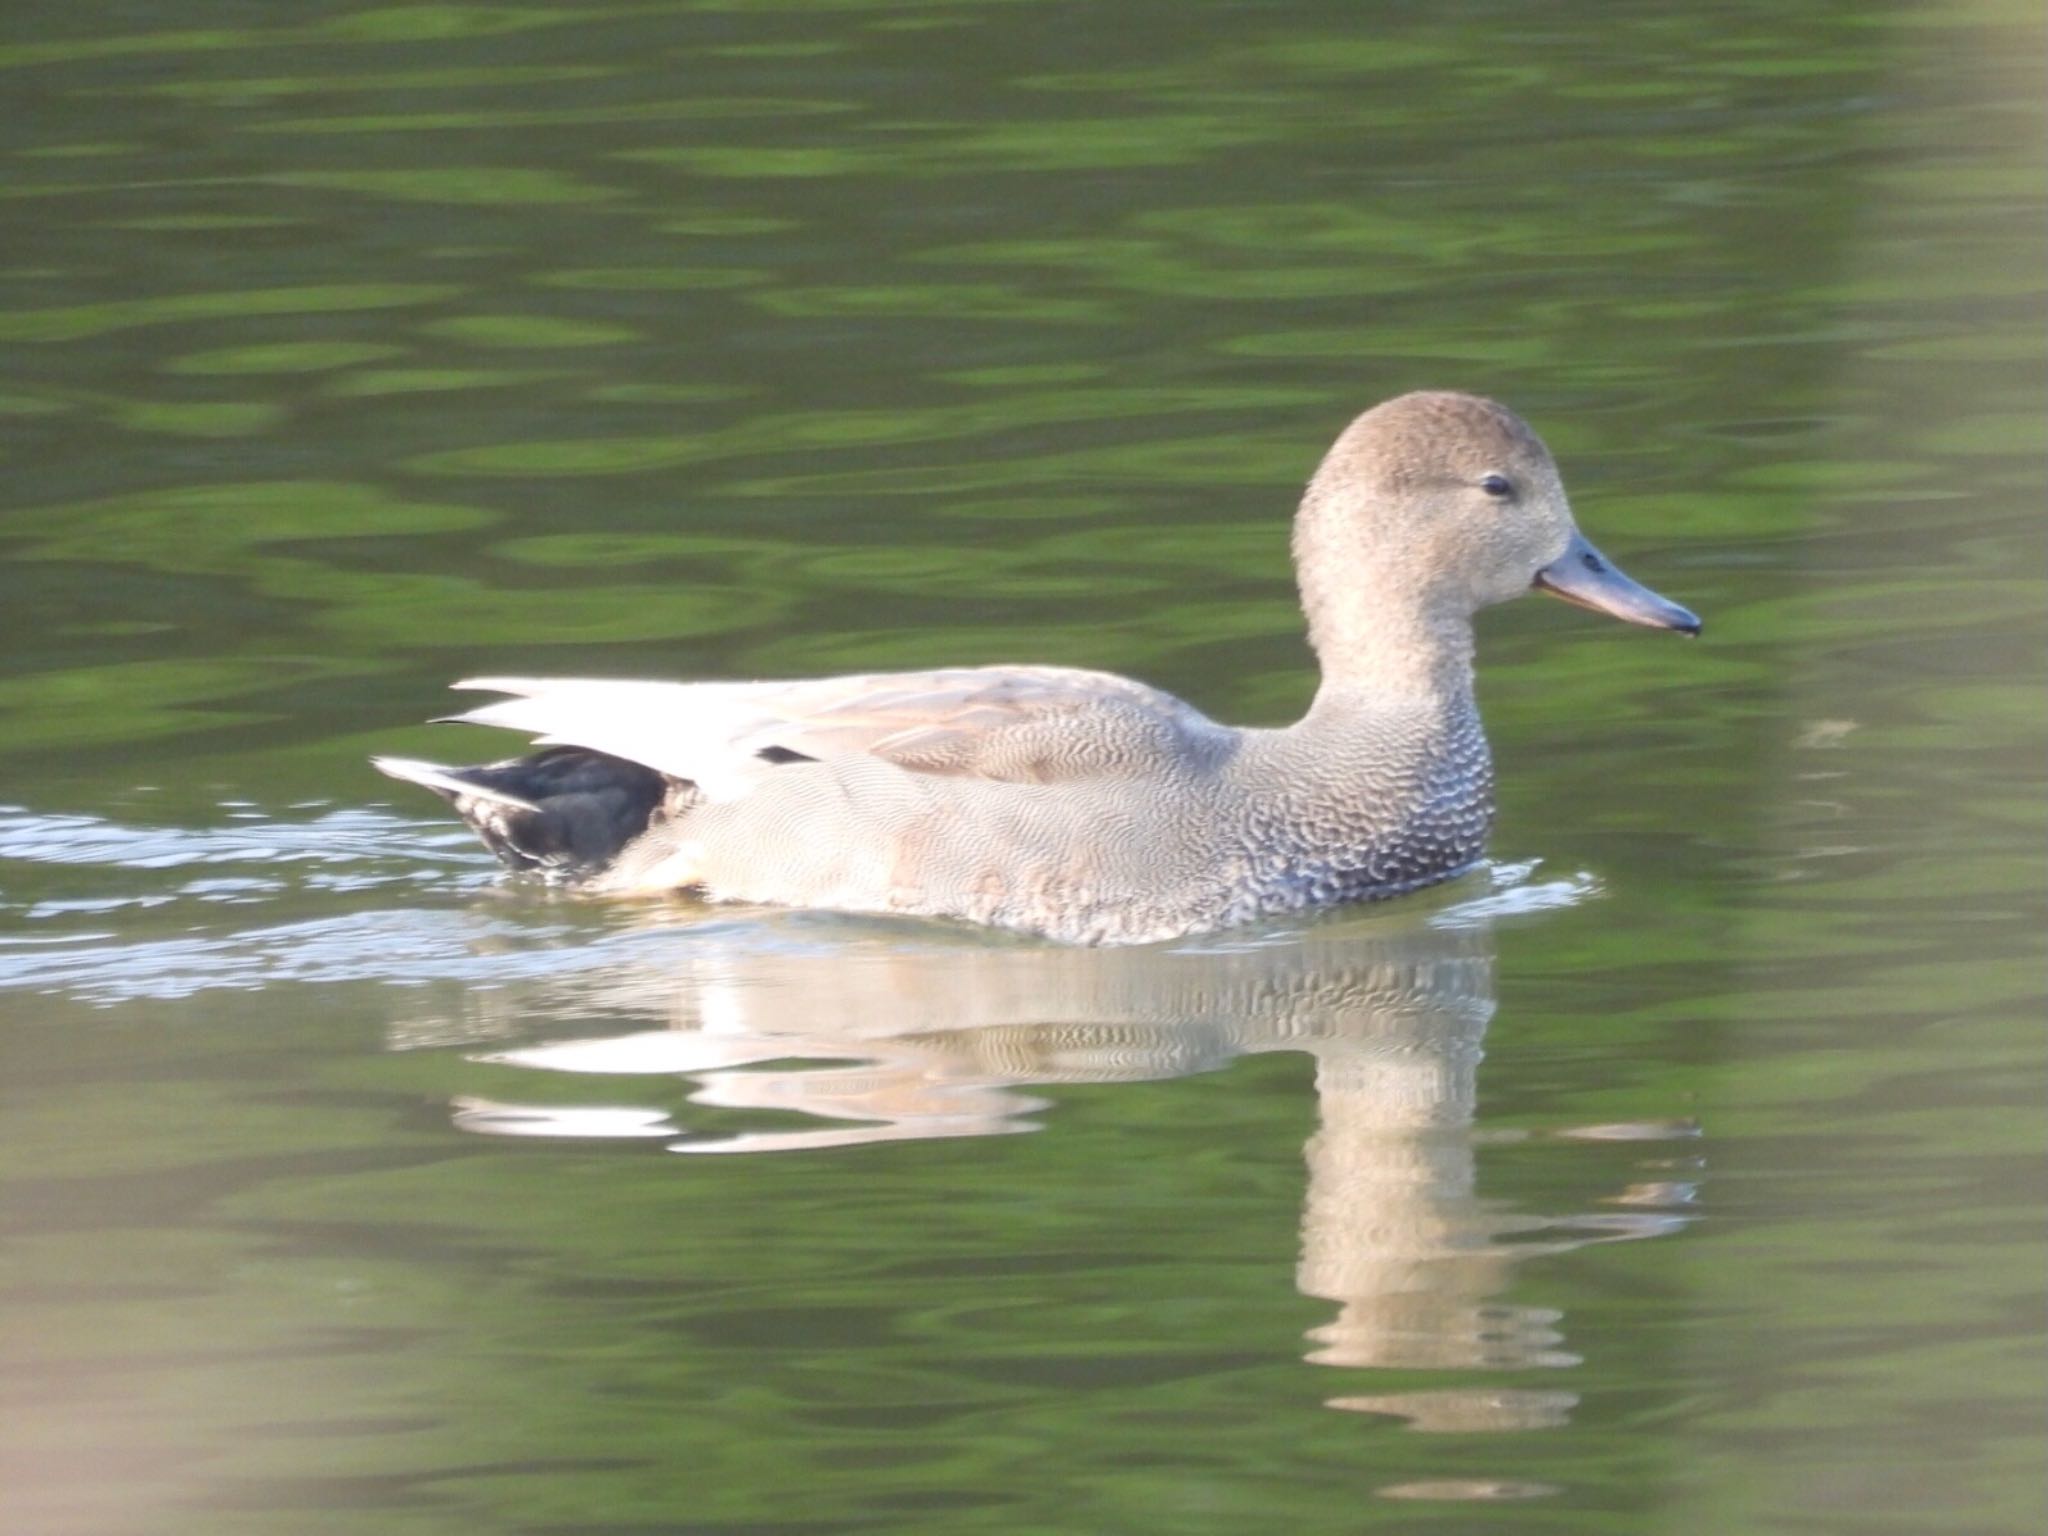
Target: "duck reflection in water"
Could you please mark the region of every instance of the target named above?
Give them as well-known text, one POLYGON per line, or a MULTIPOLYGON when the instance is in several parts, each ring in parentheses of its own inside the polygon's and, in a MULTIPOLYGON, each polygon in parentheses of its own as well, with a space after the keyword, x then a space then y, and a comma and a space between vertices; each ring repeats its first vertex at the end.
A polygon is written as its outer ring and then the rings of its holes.
MULTIPOLYGON (((1249 1053, 1297 1051, 1313 1058, 1319 1124, 1306 1144, 1307 1180, 1296 1281, 1301 1293, 1336 1304, 1335 1316, 1310 1332, 1309 1362, 1351 1368, 1520 1370, 1574 1365, 1554 1310, 1504 1300, 1518 1262, 1595 1243, 1659 1235, 1682 1225, 1689 1186, 1658 1181, 1610 1195, 1603 1213, 1555 1218, 1520 1213, 1476 1193, 1475 1101, 1483 1036, 1496 1005, 1490 914, 1506 897, 1424 912, 1351 914, 1281 933, 1140 949, 1082 949, 918 941, 767 949, 732 923, 696 928, 663 967, 615 969, 548 986, 544 1013, 560 1019, 567 984, 582 1011, 663 1017, 665 1028, 500 1051, 487 1059, 546 1071, 694 1076, 693 1102, 728 1109, 796 1111, 823 1125, 691 1138, 658 1110, 563 1108, 468 1099, 455 1104, 455 1123, 472 1132, 517 1136, 665 1136, 677 1152, 736 1154, 1035 1130, 1039 1085, 1150 1081, 1207 1072, 1249 1053)), ((1499 1430, 1563 1424, 1577 1398, 1567 1391, 1477 1388, 1336 1397, 1330 1407, 1399 1416, 1423 1430, 1499 1430)), ((1684 1126, 1593 1127, 1575 1134, 1665 1139, 1684 1126)), ((469 1018, 469 1037, 520 1030, 518 1017, 469 1018)))

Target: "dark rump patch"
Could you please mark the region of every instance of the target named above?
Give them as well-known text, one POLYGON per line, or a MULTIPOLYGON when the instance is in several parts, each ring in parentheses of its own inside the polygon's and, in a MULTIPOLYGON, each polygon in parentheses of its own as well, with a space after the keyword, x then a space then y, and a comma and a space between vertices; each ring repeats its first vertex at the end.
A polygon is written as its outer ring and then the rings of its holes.
POLYGON ((540 872, 552 879, 572 880, 591 875, 611 864, 626 845, 645 832, 677 782, 651 768, 584 748, 563 746, 495 764, 448 770, 450 775, 484 790, 495 790, 531 803, 533 810, 481 795, 471 796, 438 789, 504 865, 515 870, 540 872))

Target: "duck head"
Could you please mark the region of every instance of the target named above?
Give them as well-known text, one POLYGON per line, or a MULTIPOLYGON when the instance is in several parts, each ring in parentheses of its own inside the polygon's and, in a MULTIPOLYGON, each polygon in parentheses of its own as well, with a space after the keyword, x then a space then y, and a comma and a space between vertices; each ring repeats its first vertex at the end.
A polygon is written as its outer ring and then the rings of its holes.
POLYGON ((1692 612, 1629 578, 1578 531, 1556 466, 1541 439, 1513 412, 1490 400, 1453 392, 1417 392, 1392 399, 1358 417, 1335 442, 1309 486, 1296 527, 1297 562, 1312 623, 1324 613, 1360 607, 1328 590, 1339 582, 1361 596, 1384 624, 1400 611, 1415 613, 1427 624, 1464 624, 1478 609, 1537 589, 1633 624, 1697 635, 1702 623, 1692 612))

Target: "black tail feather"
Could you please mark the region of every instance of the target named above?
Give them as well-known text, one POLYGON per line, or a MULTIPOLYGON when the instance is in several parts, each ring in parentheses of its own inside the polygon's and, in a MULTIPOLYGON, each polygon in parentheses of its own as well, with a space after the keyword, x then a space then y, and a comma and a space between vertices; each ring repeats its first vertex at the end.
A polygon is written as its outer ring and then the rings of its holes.
POLYGON ((610 865, 626 845, 641 835, 674 794, 688 787, 650 768, 583 748, 562 745, 520 758, 479 766, 447 769, 389 759, 377 761, 381 771, 426 787, 447 800, 508 869, 541 873, 550 879, 570 881, 591 875, 610 865))

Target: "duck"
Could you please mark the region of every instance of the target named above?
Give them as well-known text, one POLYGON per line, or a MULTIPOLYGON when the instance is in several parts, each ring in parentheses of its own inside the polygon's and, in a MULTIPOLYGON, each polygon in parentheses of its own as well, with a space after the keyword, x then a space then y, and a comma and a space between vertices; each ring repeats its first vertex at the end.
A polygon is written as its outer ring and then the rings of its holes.
POLYGON ((1154 944, 1287 913, 1401 895, 1456 877, 1479 864, 1495 814, 1494 773, 1475 695, 1474 615, 1534 589, 1635 625, 1697 637, 1703 625, 1691 611, 1629 578, 1578 530, 1555 460, 1533 429, 1505 405, 1470 393, 1419 390, 1367 409, 1339 434, 1306 486, 1292 524, 1292 550, 1301 604, 1321 678, 1305 716, 1284 728, 1226 726, 1167 692, 1110 672, 1046 665, 984 665, 796 680, 684 681, 485 676, 452 685, 500 697, 446 719, 525 733, 539 751, 470 768, 377 756, 376 769, 441 796, 509 870, 599 896, 695 896, 708 901, 953 920, 1074 944, 1154 944))

